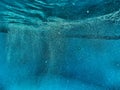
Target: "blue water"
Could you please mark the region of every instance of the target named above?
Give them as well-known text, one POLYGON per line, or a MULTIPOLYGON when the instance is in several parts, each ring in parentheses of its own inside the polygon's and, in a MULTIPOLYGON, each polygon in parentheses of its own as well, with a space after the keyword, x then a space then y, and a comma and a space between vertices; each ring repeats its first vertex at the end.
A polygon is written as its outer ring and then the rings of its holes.
POLYGON ((1 0, 0 3, 0 65, 0 90, 120 90, 120 43, 120 1, 118 0, 20 0, 1 0))

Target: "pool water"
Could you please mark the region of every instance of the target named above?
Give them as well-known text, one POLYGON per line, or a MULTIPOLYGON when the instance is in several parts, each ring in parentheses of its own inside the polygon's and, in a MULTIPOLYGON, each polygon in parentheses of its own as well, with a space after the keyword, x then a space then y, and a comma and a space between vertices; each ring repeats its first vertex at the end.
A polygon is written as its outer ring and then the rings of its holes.
POLYGON ((120 47, 120 19, 119 15, 120 11, 119 8, 120 0, 94 0, 96 1, 90 0, 21 0, 23 1, 15 0, 1 0, 0 3, 1 7, 0 8, 0 61, 0 90, 120 90, 120 47))

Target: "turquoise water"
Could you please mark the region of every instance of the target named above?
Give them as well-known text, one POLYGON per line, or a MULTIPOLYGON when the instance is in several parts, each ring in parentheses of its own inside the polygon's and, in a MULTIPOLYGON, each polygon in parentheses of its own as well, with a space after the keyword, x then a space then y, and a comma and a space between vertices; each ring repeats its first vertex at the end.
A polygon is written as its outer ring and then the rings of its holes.
POLYGON ((120 90, 120 43, 120 12, 119 8, 120 0, 20 0, 1 0, 0 3, 0 65, 0 90, 120 90))

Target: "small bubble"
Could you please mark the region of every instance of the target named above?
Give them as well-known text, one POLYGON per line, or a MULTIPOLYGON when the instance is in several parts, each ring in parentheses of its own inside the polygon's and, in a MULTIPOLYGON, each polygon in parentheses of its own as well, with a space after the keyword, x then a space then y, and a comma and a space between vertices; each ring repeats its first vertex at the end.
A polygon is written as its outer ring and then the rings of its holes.
POLYGON ((46 63, 48 63, 47 59, 45 62, 46 63))
POLYGON ((90 11, 88 10, 85 12, 90 13, 90 11))
POLYGON ((72 3, 73 7, 75 4, 76 3, 72 3))
POLYGON ((62 34, 60 33, 62 32, 58 32, 58 35, 62 34))
POLYGON ((120 64, 117 63, 116 66, 119 67, 120 67, 120 64))

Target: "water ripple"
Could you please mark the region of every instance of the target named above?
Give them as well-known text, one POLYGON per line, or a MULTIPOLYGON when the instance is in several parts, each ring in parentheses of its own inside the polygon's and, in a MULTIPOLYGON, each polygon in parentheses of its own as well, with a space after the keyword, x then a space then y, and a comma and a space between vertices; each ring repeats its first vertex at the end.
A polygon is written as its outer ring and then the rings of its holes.
MULTIPOLYGON (((118 0, 114 0, 114 3, 112 0, 108 1, 104 0, 99 0, 99 2, 96 0, 94 2, 94 4, 86 3, 94 0, 88 0, 82 1, 84 0, 1 0, 0 3, 0 16, 1 20, 0 22, 11 23, 19 23, 33 25, 43 22, 49 21, 49 17, 58 17, 67 20, 82 20, 88 18, 105 15, 113 12, 119 10, 120 6, 120 1, 118 0), (103 7, 105 8, 102 8, 103 7)), ((91 3, 93 3, 92 1, 91 3)))
POLYGON ((51 5, 47 5, 47 4, 41 1, 35 0, 21 0, 23 1, 15 0, 10 0, 12 1, 6 0, 1 0, 0 3, 1 6, 0 11, 1 11, 0 14, 1 17, 3 22, 12 23, 10 22, 19 23, 30 23, 28 24, 32 23, 31 24, 40 21, 38 22, 45 21, 46 21, 47 12, 46 10, 48 10, 52 8, 52 6, 51 5), (45 10, 46 12, 44 12, 45 10))

